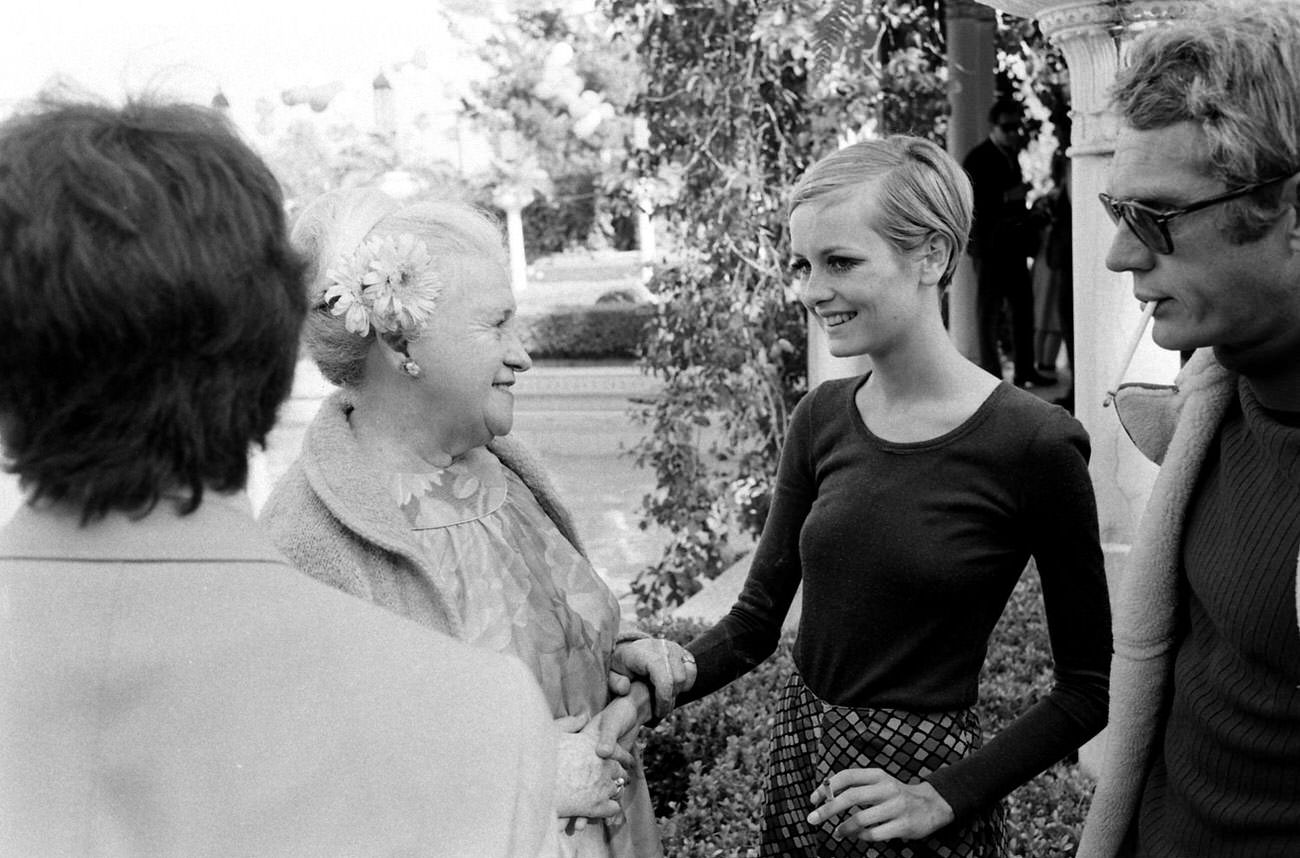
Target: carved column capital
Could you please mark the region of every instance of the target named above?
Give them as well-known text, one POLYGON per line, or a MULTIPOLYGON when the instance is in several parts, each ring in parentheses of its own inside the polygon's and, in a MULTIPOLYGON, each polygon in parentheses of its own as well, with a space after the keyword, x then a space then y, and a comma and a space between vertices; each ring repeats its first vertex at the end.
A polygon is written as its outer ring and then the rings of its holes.
POLYGON ((1062 50, 1070 71, 1073 129, 1073 155, 1108 154, 1113 150, 1118 123, 1108 110, 1108 91, 1134 37, 1139 33, 1163 22, 1185 17, 1207 0, 1007 0, 991 0, 990 5, 1008 13, 1036 19, 1044 35, 1062 50))
POLYGON ((1110 86, 1119 67, 1124 25, 1118 6, 1110 3, 1087 2, 1052 6, 1041 11, 1038 20, 1042 33, 1061 50, 1070 71, 1073 155, 1107 154, 1113 150, 1118 128, 1116 119, 1108 108, 1110 86))

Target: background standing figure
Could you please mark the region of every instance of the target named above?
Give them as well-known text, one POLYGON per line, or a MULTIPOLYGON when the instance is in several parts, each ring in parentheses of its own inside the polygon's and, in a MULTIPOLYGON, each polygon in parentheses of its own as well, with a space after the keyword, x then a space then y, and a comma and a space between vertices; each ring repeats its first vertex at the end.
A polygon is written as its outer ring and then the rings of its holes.
POLYGON ((1036 368, 1041 372, 1055 372, 1062 344, 1067 342, 1063 322, 1064 299, 1061 289, 1068 289, 1072 294, 1072 285, 1067 282, 1071 275, 1071 218, 1068 186, 1070 163, 1063 150, 1057 150, 1051 158, 1051 188, 1035 202, 1031 211, 1032 219, 1039 229, 1038 253, 1034 258, 1032 270, 1035 312, 1035 352, 1036 368))
POLYGON ((473 208, 451 203, 399 204, 376 190, 362 189, 327 193, 304 209, 294 228, 294 240, 313 260, 305 344, 326 378, 341 388, 325 401, 305 436, 302 454, 275 488, 261 515, 274 540, 302 569, 321 580, 477 647, 520 658, 540 684, 562 734, 556 787, 565 856, 654 856, 660 853, 656 823, 639 761, 631 752, 637 726, 652 716, 648 688, 638 681, 629 695, 610 700, 607 684, 611 669, 648 676, 660 692, 655 709, 665 714, 678 687, 688 685, 694 670, 682 648, 664 641, 619 635, 619 604, 584 556, 570 518, 534 458, 508 437, 513 421, 512 385, 532 364, 520 341, 500 226, 473 208))
POLYGON ((683 699, 703 696, 752 669, 773 653, 796 589, 803 583, 803 614, 773 739, 759 854, 765 856, 912 855, 1001 856, 1000 797, 1073 751, 1104 724, 1110 643, 1108 603, 1084 430, 1067 413, 985 372, 959 354, 942 326, 939 293, 950 282, 971 225, 971 190, 962 169, 936 145, 917 138, 895 137, 852 145, 815 163, 799 182, 791 204, 790 229, 800 298, 826 332, 833 355, 870 355, 873 371, 861 377, 826 382, 805 396, 793 414, 770 511, 744 590, 727 616, 688 646, 698 659, 698 681, 683 699), (1051 691, 985 746, 975 712, 980 668, 995 624, 1031 556, 1041 577, 1057 681, 1051 691))
POLYGON ((1071 161, 1061 149, 1053 154, 1051 171, 1053 187, 1043 199, 1047 225, 1041 257, 1049 283, 1045 299, 1052 303, 1052 309, 1043 308, 1045 313, 1054 313, 1060 336, 1054 346, 1047 349, 1048 360, 1054 360, 1063 342, 1072 378, 1068 389, 1053 402, 1074 413, 1073 388, 1074 356, 1073 273, 1073 240, 1072 207, 1070 187, 1071 161))
POLYGON ((121 108, 67 102, 20 113, 0 127, 0 422, 8 465, 31 495, 0 536, 0 854, 19 856, 408 854, 508 858, 546 854, 553 845, 555 737, 537 684, 517 663, 461 644, 315 582, 290 566, 256 527, 244 488, 250 445, 262 445, 292 382, 304 309, 303 263, 288 241, 280 190, 271 174, 217 112, 191 106, 132 102, 121 108))
POLYGON ((1139 384, 1122 388, 1114 404, 1137 448, 1161 466, 1119 585, 1111 714, 1105 757, 1078 854, 1084 858, 1203 856, 1251 858, 1300 855, 1300 584, 1296 572, 1300 543, 1300 176, 1300 7, 1293 2, 1209 3, 1193 17, 1152 29, 1134 43, 1111 97, 1122 122, 1103 204, 1118 225, 1106 259, 1108 269, 1131 273, 1135 299, 1154 303, 1153 340, 1164 349, 1194 352, 1171 388, 1139 384))
POLYGON ((969 250, 974 263, 977 280, 976 307, 979 343, 979 365, 1001 379, 1002 370, 997 335, 1005 302, 1009 309, 1014 357, 1014 382, 1016 386, 1052 384, 1053 380, 1040 374, 1035 367, 1034 340, 1034 309, 1032 283, 1027 261, 1036 254, 1037 228, 1029 217, 1026 199, 1030 186, 1024 182, 1018 156, 1025 143, 1022 106, 1013 100, 1001 98, 990 110, 991 133, 966 156, 963 165, 974 186, 974 226, 969 250))

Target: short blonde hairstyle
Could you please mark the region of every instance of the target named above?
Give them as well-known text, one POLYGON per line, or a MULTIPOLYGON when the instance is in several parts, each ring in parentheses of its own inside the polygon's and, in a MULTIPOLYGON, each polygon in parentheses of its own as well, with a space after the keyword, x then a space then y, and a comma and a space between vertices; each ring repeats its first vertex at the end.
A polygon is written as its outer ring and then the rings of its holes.
POLYGON ((292 242, 309 260, 307 287, 310 308, 303 333, 304 345, 326 379, 337 386, 355 386, 361 382, 375 332, 362 336, 347 330, 342 316, 334 316, 320 298, 329 284, 326 273, 370 237, 409 233, 422 239, 432 257, 435 268, 454 286, 461 279, 460 262, 468 258, 486 258, 506 266, 507 256, 499 223, 484 211, 462 203, 446 202, 421 202, 403 205, 373 187, 331 191, 315 199, 299 214, 292 231, 292 242))
POLYGON ((845 197, 872 182, 877 182, 878 222, 871 225, 900 252, 909 253, 919 249, 932 234, 946 237, 952 249, 939 285, 942 289, 950 283, 967 243, 973 219, 973 192, 967 173, 942 148, 925 139, 899 134, 882 139, 861 141, 822 158, 806 171, 794 188, 788 211, 792 212, 800 205, 826 197, 845 197))

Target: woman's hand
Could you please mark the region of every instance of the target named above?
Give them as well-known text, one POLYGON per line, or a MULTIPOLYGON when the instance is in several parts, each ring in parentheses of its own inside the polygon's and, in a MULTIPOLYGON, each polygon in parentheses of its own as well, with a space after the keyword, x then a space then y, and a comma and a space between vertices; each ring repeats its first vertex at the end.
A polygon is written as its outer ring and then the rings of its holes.
POLYGON ((596 730, 597 738, 597 753, 603 756, 613 756, 616 746, 630 753, 637 729, 651 717, 650 692, 645 683, 635 682, 627 695, 612 697, 604 709, 593 718, 584 731, 596 730))
POLYGON ((585 717, 571 716, 555 720, 556 728, 560 731, 556 771, 556 791, 557 817, 610 818, 620 813, 619 798, 627 781, 627 773, 621 760, 631 761, 631 755, 616 744, 614 751, 608 758, 599 754, 597 749, 599 724, 593 726, 585 717))
MULTIPOLYGON (((692 688, 697 674, 694 656, 678 644, 663 639, 644 638, 620 643, 614 649, 610 667, 611 673, 634 679, 643 679, 654 688, 653 715, 661 719, 671 712, 677 695, 692 688)), ((611 691, 617 694, 626 693, 627 685, 611 675, 611 691)))
POLYGON ((808 822, 816 826, 845 814, 833 834, 838 839, 854 839, 871 842, 895 839, 910 840, 923 839, 954 820, 954 815, 951 807, 927 781, 912 785, 905 784, 879 769, 844 769, 826 780, 811 796, 811 801, 818 806, 808 817, 808 822))

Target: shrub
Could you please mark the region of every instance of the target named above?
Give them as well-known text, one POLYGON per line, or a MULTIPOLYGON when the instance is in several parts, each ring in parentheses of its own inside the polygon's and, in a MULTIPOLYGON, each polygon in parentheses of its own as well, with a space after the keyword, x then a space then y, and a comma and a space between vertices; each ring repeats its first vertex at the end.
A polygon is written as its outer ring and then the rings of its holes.
POLYGON ((596 205, 595 174, 588 172, 553 176, 553 194, 535 200, 523 210, 523 222, 526 256, 530 259, 549 254, 559 253, 574 247, 584 247, 596 224, 596 205))
POLYGON ((523 343, 533 358, 556 359, 603 359, 612 358, 633 359, 637 357, 646 326, 656 313, 653 304, 639 303, 604 302, 595 305, 559 307, 544 315, 521 317, 523 343))
MULTIPOLYGON (((665 853, 670 858, 713 858, 717 856, 741 856, 757 844, 763 784, 778 698, 791 668, 790 637, 782 640, 776 654, 750 673, 709 696, 671 713, 647 738, 644 753, 647 778, 660 821, 665 853)), ((705 629, 696 622, 670 621, 651 628, 653 632, 684 644, 705 629)))
MULTIPOLYGON (((768 751, 781 690, 791 669, 792 635, 784 636, 776 654, 749 674, 707 697, 675 711, 647 736, 644 755, 647 776, 661 826, 665 853, 670 858, 717 858, 747 855, 756 845, 768 751)), ((1031 566, 1016 588, 992 639, 982 678, 979 709, 986 736, 994 735, 1051 686, 1051 665, 1038 577, 1031 566)), ((1076 767, 1062 762, 1018 789, 1006 799, 1008 858, 1046 858, 1073 855, 1091 794, 1092 782, 1076 767)), ((697 622, 669 621, 649 626, 651 632, 685 643, 705 629, 697 622)))

